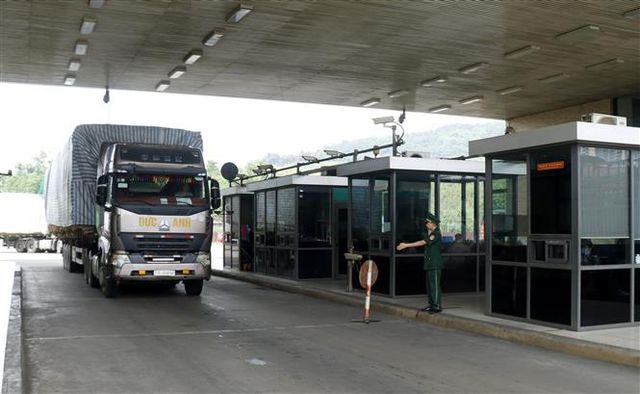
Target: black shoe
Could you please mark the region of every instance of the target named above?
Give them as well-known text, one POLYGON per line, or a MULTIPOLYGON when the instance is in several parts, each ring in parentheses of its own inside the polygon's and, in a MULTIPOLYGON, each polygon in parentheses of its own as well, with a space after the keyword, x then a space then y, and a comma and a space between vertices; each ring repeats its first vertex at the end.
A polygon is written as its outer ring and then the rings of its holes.
POLYGON ((443 311, 442 310, 441 308, 429 308, 428 312, 431 314, 439 313, 443 311))
POLYGON ((420 311, 425 312, 431 312, 433 308, 430 306, 426 306, 428 307, 425 307, 421 309, 420 310, 420 311))

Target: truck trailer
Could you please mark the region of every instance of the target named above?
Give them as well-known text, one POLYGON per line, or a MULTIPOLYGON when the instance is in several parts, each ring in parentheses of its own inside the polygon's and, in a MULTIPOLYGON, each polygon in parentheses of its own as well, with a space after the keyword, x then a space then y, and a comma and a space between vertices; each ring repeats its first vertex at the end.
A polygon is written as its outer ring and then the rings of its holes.
POLYGON ((62 242, 49 234, 45 217, 44 200, 42 195, 31 193, 0 193, 0 236, 3 246, 15 248, 18 253, 61 252, 62 242))
POLYGON ((211 273, 212 210, 220 206, 219 186, 216 181, 208 178, 202 152, 202 139, 200 133, 186 130, 141 126, 91 124, 77 126, 66 144, 51 165, 45 185, 46 216, 50 231, 62 241, 63 268, 71 272, 84 272, 84 279, 92 287, 100 288, 105 297, 115 297, 120 284, 126 281, 183 283, 187 295, 200 295, 204 280, 209 280, 211 273))

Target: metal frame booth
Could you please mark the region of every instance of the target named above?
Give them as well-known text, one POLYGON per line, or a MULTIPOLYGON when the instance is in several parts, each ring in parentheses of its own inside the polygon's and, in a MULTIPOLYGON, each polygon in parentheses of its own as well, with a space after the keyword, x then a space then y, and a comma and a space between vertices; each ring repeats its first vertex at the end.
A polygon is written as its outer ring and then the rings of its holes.
POLYGON ((223 243, 223 267, 235 268, 244 271, 253 271, 254 255, 254 196, 252 192, 248 192, 245 187, 231 187, 221 190, 221 195, 223 199, 223 230, 224 234, 223 243))
POLYGON ((487 232, 488 251, 486 309, 488 314, 578 330, 639 324, 640 317, 640 128, 578 122, 574 122, 538 130, 469 142, 471 156, 486 156, 486 187, 485 196, 487 232))
POLYGON ((253 192, 255 197, 255 259, 254 272, 287 277, 295 279, 324 278, 333 278, 339 241, 336 235, 334 220, 336 208, 342 204, 346 206, 346 193, 347 179, 333 176, 312 176, 290 175, 247 184, 247 190, 253 192))
MULTIPOLYGON (((480 292, 484 290, 484 252, 483 203, 482 199, 484 184, 484 162, 474 161, 394 157, 382 157, 337 166, 337 175, 349 177, 349 241, 355 252, 375 261, 379 271, 378 280, 373 288, 374 292, 394 297, 422 294, 426 293, 426 278, 423 269, 423 248, 397 252, 394 246, 401 242, 410 242, 425 238, 423 220, 428 210, 440 217, 443 237, 443 292, 480 292)), ((354 287, 359 288, 359 284, 354 281, 354 287)))

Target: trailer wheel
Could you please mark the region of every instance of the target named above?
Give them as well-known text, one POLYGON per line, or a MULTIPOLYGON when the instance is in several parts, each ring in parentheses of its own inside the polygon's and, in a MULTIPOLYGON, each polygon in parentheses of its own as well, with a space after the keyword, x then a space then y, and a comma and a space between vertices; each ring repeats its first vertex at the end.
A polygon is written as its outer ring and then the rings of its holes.
POLYGON ((24 253, 27 251, 26 244, 24 240, 17 240, 15 243, 14 247, 18 253, 24 253))
POLYGON ((196 280, 186 280, 182 283, 184 283, 185 291, 188 296, 198 296, 201 294, 203 287, 203 281, 202 279, 198 279, 196 280))
POLYGON ((26 251, 29 253, 36 253, 37 251, 37 244, 35 240, 33 239, 28 239, 26 242, 26 251))

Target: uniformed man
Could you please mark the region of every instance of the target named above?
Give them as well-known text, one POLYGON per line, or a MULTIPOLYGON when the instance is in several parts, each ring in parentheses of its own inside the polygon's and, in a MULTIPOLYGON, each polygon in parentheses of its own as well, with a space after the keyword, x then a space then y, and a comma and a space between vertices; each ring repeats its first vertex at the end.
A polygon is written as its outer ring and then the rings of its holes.
POLYGON ((404 249, 425 246, 424 257, 424 268, 426 272, 428 301, 430 305, 420 310, 431 313, 437 313, 441 312, 441 292, 440 279, 443 262, 441 255, 441 233, 439 227, 439 218, 428 212, 424 220, 427 231, 423 240, 410 243, 400 243, 397 247, 398 252, 404 249))

